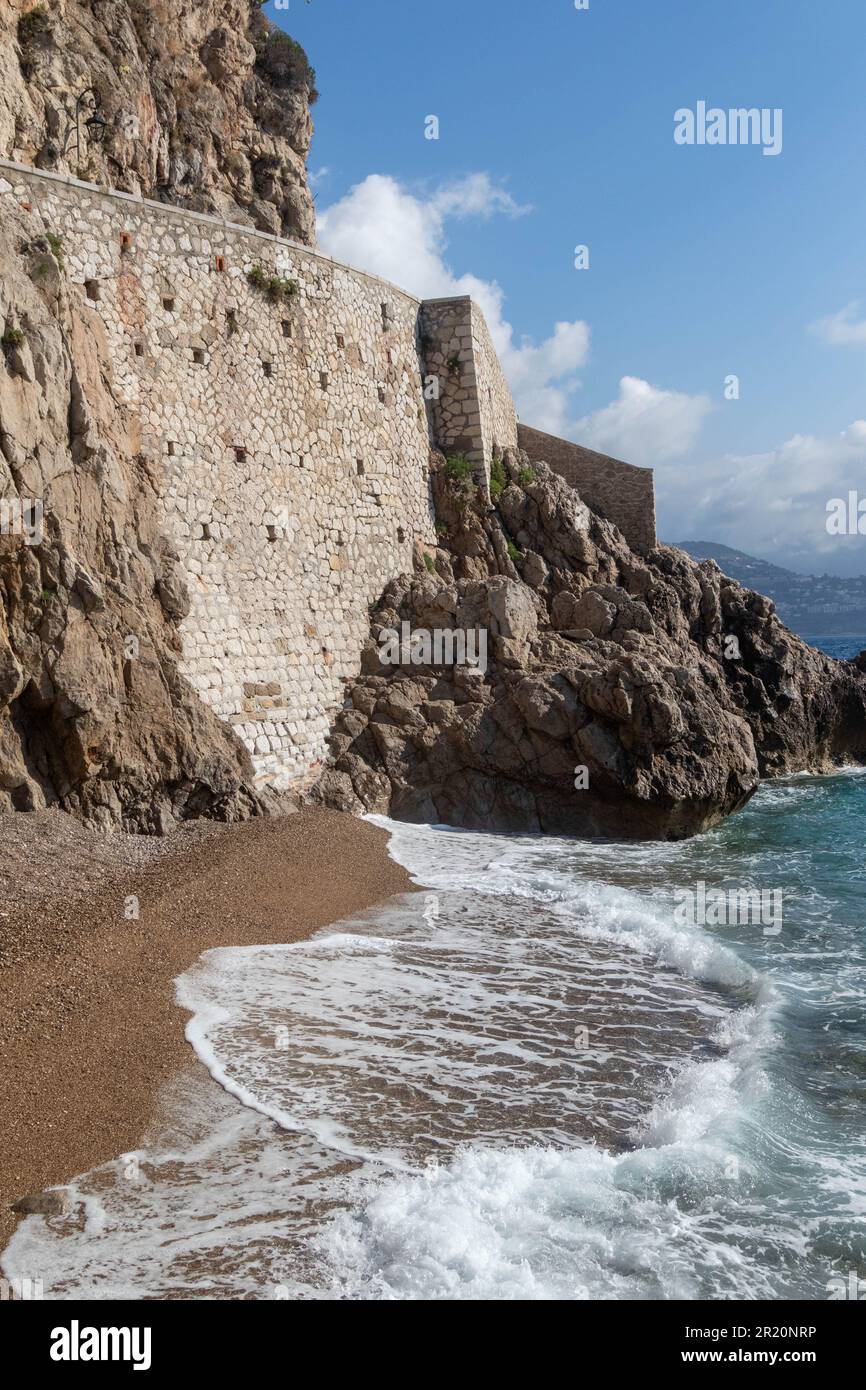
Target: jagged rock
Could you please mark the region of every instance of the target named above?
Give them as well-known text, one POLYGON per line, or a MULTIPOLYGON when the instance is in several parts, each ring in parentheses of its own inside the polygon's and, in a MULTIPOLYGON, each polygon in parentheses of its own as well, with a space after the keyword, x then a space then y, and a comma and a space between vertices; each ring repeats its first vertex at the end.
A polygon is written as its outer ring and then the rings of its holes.
MULTIPOLYGON (((315 77, 301 50, 284 38, 271 39, 259 0, 45 0, 32 4, 0 0, 0 153, 8 158, 227 218, 315 245, 315 214, 304 167, 313 133, 309 106, 315 98, 315 77), (91 113, 89 98, 82 106, 80 139, 76 140, 75 113, 76 99, 90 87, 98 92, 107 126, 102 143, 89 140, 83 124, 91 113)), ((57 288, 55 267, 47 270, 57 288)))
POLYGON ((441 532, 437 580, 423 572, 391 581, 371 617, 371 639, 362 673, 347 689, 347 706, 335 725, 330 764, 313 797, 351 810, 354 804, 401 818, 495 830, 680 839, 711 826, 746 803, 762 778, 809 768, 826 771, 843 760, 866 762, 866 655, 852 663, 832 662, 782 627, 770 601, 729 581, 711 561, 696 565, 685 553, 662 545, 643 558, 630 551, 619 531, 593 513, 562 479, 514 449, 503 460, 508 480, 495 510, 480 496, 468 507, 435 458, 432 489, 441 532), (380 632, 404 622, 414 628, 488 628, 489 668, 381 665, 380 632), (522 580, 517 578, 512 557, 516 544, 524 547, 522 580))
POLYGON ((14 1212, 23 1215, 67 1216, 71 1210, 71 1199, 68 1189, 59 1188, 45 1190, 40 1192, 28 1194, 13 1203, 10 1209, 14 1212))

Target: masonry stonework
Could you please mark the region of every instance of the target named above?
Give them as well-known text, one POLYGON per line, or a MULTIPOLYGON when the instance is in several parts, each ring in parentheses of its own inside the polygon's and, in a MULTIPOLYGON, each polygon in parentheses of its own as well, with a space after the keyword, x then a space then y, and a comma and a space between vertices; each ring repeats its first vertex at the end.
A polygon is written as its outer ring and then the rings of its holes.
POLYGON ((462 453, 474 464, 477 478, 489 483, 490 464, 494 455, 517 445, 517 413, 483 315, 469 296, 424 301, 422 309, 422 344, 428 376, 437 386, 437 396, 431 400, 433 432, 439 447, 448 453, 462 453))
POLYGON ((617 525, 633 549, 644 552, 656 546, 655 496, 652 470, 634 466, 584 447, 520 424, 518 428, 519 445, 533 461, 543 461, 575 488, 590 508, 617 525))
MULTIPOLYGON (((259 780, 280 787, 303 784, 315 776, 346 681, 358 673, 370 608, 391 576, 412 569, 413 544, 436 545, 429 484, 430 445, 468 455, 483 483, 495 452, 518 444, 517 414, 481 311, 467 298, 422 303, 393 286, 296 243, 181 209, 0 160, 0 199, 12 198, 32 211, 35 234, 60 236, 66 273, 103 324, 113 363, 113 390, 140 422, 142 455, 159 481, 164 529, 177 548, 189 580, 191 610, 182 623, 183 673, 214 711, 233 726, 249 747, 259 780), (295 285, 287 297, 274 297, 248 277, 257 271, 295 285)), ((629 477, 624 474, 626 522, 637 535, 636 503, 629 477)), ((592 483, 615 520, 617 486, 592 483)))

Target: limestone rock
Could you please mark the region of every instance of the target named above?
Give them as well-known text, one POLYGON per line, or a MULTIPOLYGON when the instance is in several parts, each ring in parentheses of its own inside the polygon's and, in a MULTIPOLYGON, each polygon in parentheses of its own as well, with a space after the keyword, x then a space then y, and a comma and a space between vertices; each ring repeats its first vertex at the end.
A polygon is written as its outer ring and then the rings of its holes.
POLYGON ((26 1195, 12 1204, 11 1210, 17 1214, 26 1215, 65 1216, 71 1212, 71 1201, 68 1189, 56 1188, 26 1195))
POLYGON ((299 47, 268 25, 258 0, 85 0, 0 0, 0 153, 5 157, 226 218, 314 245, 316 217, 304 167, 312 135, 310 104, 315 98, 315 76, 299 47), (99 95, 106 128, 102 142, 91 140, 84 124, 92 112, 89 98, 82 104, 76 137, 76 98, 92 87, 99 95))
POLYGON ((186 590, 175 553, 160 534, 155 484, 137 453, 138 423, 119 406, 111 388, 111 367, 98 326, 81 313, 77 290, 55 292, 29 276, 31 227, 25 212, 12 210, 0 227, 0 325, 21 325, 33 371, 24 375, 0 354, 0 445, 8 474, 3 493, 13 500, 41 499, 45 508, 41 535, 0 535, 0 812, 57 805, 100 827, 164 834, 179 820, 200 815, 233 820, 265 811, 266 803, 254 786, 249 755, 230 729, 208 710, 178 672, 178 622, 187 610, 186 590))
POLYGON ((561 478, 514 449, 503 459, 508 481, 494 511, 480 494, 472 505, 456 495, 441 458, 434 464, 433 490, 440 535, 438 581, 420 573, 391 581, 371 619, 374 636, 381 626, 488 628, 487 671, 457 665, 378 668, 352 682, 332 741, 331 764, 314 797, 350 808, 353 802, 399 818, 509 831, 674 839, 700 832, 746 804, 763 777, 866 760, 866 655, 853 663, 834 663, 782 627, 770 602, 727 579, 711 561, 697 566, 685 553, 662 546, 639 558, 610 523, 592 513, 561 478), (514 545, 525 546, 523 582, 514 577, 514 545), (728 658, 722 637, 736 635, 739 657, 728 658))

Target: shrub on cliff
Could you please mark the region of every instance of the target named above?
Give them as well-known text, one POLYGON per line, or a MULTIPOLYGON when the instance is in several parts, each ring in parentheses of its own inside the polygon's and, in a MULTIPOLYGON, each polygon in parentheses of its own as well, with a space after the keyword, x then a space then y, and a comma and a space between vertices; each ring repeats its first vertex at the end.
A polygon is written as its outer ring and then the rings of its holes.
POLYGON ((492 460, 490 475, 490 483, 489 488, 491 500, 497 502, 503 491, 507 483, 507 479, 503 462, 501 458, 497 457, 492 460))
POLYGON ((316 86, 316 74, 302 46, 282 30, 264 20, 252 36, 256 52, 256 68, 262 75, 266 76, 273 86, 280 88, 293 88, 306 87, 309 103, 313 104, 319 96, 316 86))
POLYGON ((450 481, 461 482, 472 478, 474 473, 473 463, 463 454, 456 454, 447 458, 443 471, 450 481))
POLYGON ((24 80, 30 81, 35 71, 35 62, 39 48, 43 47, 52 34, 52 19, 45 4, 40 4, 22 14, 17 21, 16 34, 20 52, 19 63, 24 80))
POLYGON ((475 468, 473 464, 463 453, 448 456, 443 468, 443 474, 448 481, 456 510, 461 516, 466 513, 476 496, 475 468))
POLYGON ((20 46, 24 49, 28 48, 51 31, 51 20, 45 4, 39 4, 19 17, 17 24, 17 36, 20 46))

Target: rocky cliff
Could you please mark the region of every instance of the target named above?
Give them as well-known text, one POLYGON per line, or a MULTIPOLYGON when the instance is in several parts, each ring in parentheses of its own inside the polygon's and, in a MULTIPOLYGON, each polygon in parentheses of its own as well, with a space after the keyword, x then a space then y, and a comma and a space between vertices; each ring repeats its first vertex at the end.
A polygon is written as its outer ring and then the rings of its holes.
POLYGON ((304 168, 312 133, 310 105, 315 98, 315 76, 301 48, 264 18, 257 0, 29 0, 0 0, 0 153, 7 158, 174 203, 313 244, 316 220, 304 168), (104 128, 87 126, 97 100, 104 128), (85 93, 77 120, 75 103, 85 93))
POLYGON ((0 241, 0 503, 5 512, 0 545, 0 812, 57 805, 99 826, 163 833, 178 819, 201 815, 242 819, 267 809, 253 785, 249 757, 231 730, 206 708, 178 673, 178 624, 189 602, 174 553, 158 531, 157 482, 138 447, 140 423, 119 406, 112 391, 110 360, 100 320, 62 273, 60 247, 34 232, 33 220, 23 209, 4 212, 0 241), (43 503, 42 525, 28 499, 43 503))
POLYGON ((374 612, 362 675, 350 687, 332 739, 332 760, 314 795, 332 806, 467 827, 564 834, 678 838, 701 831, 746 804, 762 778, 804 769, 827 770, 844 760, 866 762, 866 681, 855 664, 831 662, 781 626, 770 600, 727 579, 713 562, 695 563, 684 552, 662 546, 639 558, 612 525, 593 514, 562 479, 516 450, 505 456, 493 508, 460 470, 436 458, 432 482, 441 544, 434 555, 417 555, 416 573, 392 580, 374 612), (486 631, 490 641, 487 672, 466 665, 431 665, 422 640, 398 653, 392 633, 486 631))
MULTIPOLYGON (((866 675, 857 663, 832 663, 784 630, 770 601, 727 579, 716 566, 662 546, 640 556, 558 476, 514 449, 499 464, 491 501, 463 470, 434 455, 432 481, 440 546, 416 554, 416 572, 390 579, 386 564, 360 676, 349 684, 317 798, 342 808, 477 827, 587 835, 684 837, 744 805, 762 777, 866 758, 866 675), (404 624, 430 632, 480 631, 491 638, 487 669, 400 656, 382 664, 383 638, 404 624)), ((103 319, 62 270, 63 241, 20 202, 8 199, 0 235, 0 616, 0 812, 57 805, 101 826, 160 832, 189 816, 247 817, 268 810, 242 745, 179 676, 179 626, 189 606, 176 555, 160 531, 158 466, 140 447, 141 420, 117 400, 103 319)), ((304 172, 315 78, 301 49, 265 22, 254 0, 0 0, 0 149, 8 156, 313 241, 313 212, 304 172), (91 88, 99 94, 98 112, 86 103, 75 123, 75 98, 91 88), (95 114, 106 121, 103 141, 83 127, 95 114)), ((345 561, 323 552, 317 559, 336 577, 345 561)), ((394 412, 393 398, 381 387, 378 405, 394 412)), ((400 526, 397 544, 408 546, 412 530, 400 526)), ((376 342, 387 324, 376 305, 376 342)), ((397 448, 394 460, 403 471, 413 466, 397 448)))

